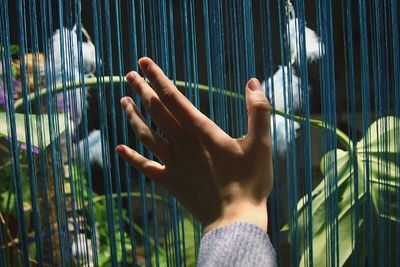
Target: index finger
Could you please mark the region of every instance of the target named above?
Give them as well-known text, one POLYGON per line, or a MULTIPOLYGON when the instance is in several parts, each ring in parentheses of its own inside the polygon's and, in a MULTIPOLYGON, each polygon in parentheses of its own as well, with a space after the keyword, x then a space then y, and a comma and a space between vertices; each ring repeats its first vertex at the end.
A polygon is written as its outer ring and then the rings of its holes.
POLYGON ((193 105, 174 85, 163 72, 160 67, 149 58, 145 57, 139 60, 139 67, 142 69, 153 86, 157 94, 163 103, 178 121, 185 130, 190 131, 199 131, 212 126, 208 118, 197 109, 193 105))

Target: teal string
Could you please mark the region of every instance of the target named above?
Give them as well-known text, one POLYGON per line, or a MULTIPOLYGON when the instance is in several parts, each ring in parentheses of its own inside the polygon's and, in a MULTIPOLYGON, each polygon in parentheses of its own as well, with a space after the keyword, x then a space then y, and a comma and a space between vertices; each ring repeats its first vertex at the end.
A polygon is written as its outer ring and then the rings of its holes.
MULTIPOLYGON (((370 70, 369 65, 368 40, 367 42, 368 34, 367 28, 366 5, 364 1, 358 1, 358 8, 360 31, 360 49, 361 71, 361 89, 362 111, 362 133, 365 134, 371 121, 370 108, 370 86, 369 82, 370 70)), ((370 178, 369 155, 369 151, 368 144, 370 140, 364 139, 364 144, 363 144, 366 149, 365 154, 366 162, 365 160, 364 168, 366 172, 363 177, 365 181, 367 196, 369 196, 371 191, 369 176, 370 178)), ((364 209, 364 214, 366 214, 366 233, 373 233, 372 206, 371 198, 367 197, 365 211, 364 209)), ((367 234, 363 243, 366 244, 366 255, 368 255, 368 266, 373 266, 374 258, 374 254, 372 236, 371 234, 367 234)))
MULTIPOLYGON (((104 86, 101 82, 101 78, 96 78, 98 81, 98 97, 97 97, 99 109, 99 115, 101 136, 104 179, 106 195, 107 219, 107 224, 109 236, 111 259, 112 266, 117 266, 118 262, 115 233, 115 221, 114 208, 112 196, 112 184, 111 169, 108 148, 108 130, 106 113, 106 99, 104 86)), ((96 69, 98 72, 99 77, 104 74, 104 68, 100 58, 104 58, 103 37, 102 27, 103 23, 102 20, 102 7, 100 2, 93 2, 92 6, 93 12, 94 25, 95 45, 97 53, 96 54, 96 69)))
POLYGON ((208 92, 209 114, 210 119, 214 121, 215 120, 214 101, 214 96, 212 92, 213 84, 212 68, 211 53, 210 31, 209 14, 208 0, 204 0, 203 3, 203 8, 204 26, 205 44, 206 56, 207 76, 209 89, 208 92))
MULTIPOLYGON (((282 3, 278 3, 279 31, 279 40, 282 48, 280 55, 281 64, 288 67, 288 73, 282 74, 283 86, 284 112, 293 112, 291 105, 293 103, 291 95, 286 93, 292 91, 291 80, 292 69, 289 65, 290 59, 291 57, 289 40, 290 36, 288 25, 288 19, 286 14, 287 4, 287 0, 282 3), (288 100, 286 96, 290 96, 288 100), (286 84, 290 85, 287 88, 286 84)), ((297 198, 296 195, 297 179, 294 178, 295 172, 292 159, 294 158, 293 147, 288 145, 286 151, 286 159, 285 163, 287 180, 287 195, 288 211, 290 212, 295 210, 296 206, 295 202, 297 198)), ((297 249, 299 240, 298 239, 298 230, 296 213, 294 219, 289 221, 289 227, 290 229, 289 234, 290 244, 292 244, 290 251, 290 264, 298 266, 299 257, 299 253, 297 249)), ((293 129, 289 135, 289 129, 290 125, 285 120, 285 136, 292 141, 293 139, 293 129)))
MULTIPOLYGON (((122 266, 126 266, 126 260, 127 256, 126 252, 125 235, 125 229, 122 211, 121 184, 121 178, 119 166, 119 157, 117 153, 113 153, 114 158, 114 168, 113 176, 116 181, 117 199, 117 208, 118 214, 119 228, 121 251, 122 256, 121 259, 122 266)), ((106 34, 106 38, 108 71, 110 75, 113 75, 113 66, 112 41, 110 19, 110 11, 111 7, 108 1, 105 1, 105 14, 106 34)), ((117 124, 116 111, 114 103, 116 102, 114 91, 114 84, 110 84, 109 96, 112 104, 111 107, 111 139, 112 147, 116 147, 118 143, 117 142, 117 124)), ((110 186, 112 183, 112 177, 110 177, 110 186)), ((114 232, 110 233, 114 235, 114 232)))
MULTIPOLYGON (((393 0, 390 3, 391 17, 391 21, 392 39, 391 46, 393 57, 393 80, 394 100, 394 110, 395 116, 400 117, 400 80, 398 75, 396 75, 400 70, 400 52, 399 39, 398 16, 397 12, 398 8, 397 1, 393 0)), ((400 251, 400 223, 398 223, 396 228, 397 232, 397 241, 395 245, 396 247, 396 254, 399 255, 400 251)), ((400 131, 396 131, 394 135, 394 142, 396 147, 400 147, 400 131)), ((397 201, 397 207, 400 207, 400 189, 398 189, 396 194, 397 196, 396 203, 397 201)), ((400 153, 397 153, 395 161, 397 166, 400 166, 400 153)), ((397 208, 397 221, 400 221, 400 208, 397 208)), ((400 177, 400 171, 396 171, 396 177, 400 177)), ((397 258, 397 267, 400 267, 400 260, 397 258)), ((397 122, 395 124, 396 129, 399 129, 400 124, 399 126, 397 122)))
MULTIPOLYGON (((132 174, 131 168, 126 161, 124 162, 126 179, 125 178, 127 188, 128 196, 128 204, 129 228, 129 233, 131 241, 132 249, 131 248, 132 261, 135 262, 137 261, 136 248, 137 247, 136 240, 136 236, 134 228, 134 215, 135 211, 132 202, 132 191, 134 190, 133 185, 131 180, 132 174)), ((138 59, 137 52, 138 54, 137 42, 136 35, 137 37, 136 28, 136 13, 135 4, 133 1, 129 1, 128 10, 128 17, 129 21, 128 25, 129 33, 129 42, 131 45, 132 50, 129 57, 129 69, 137 69, 137 63, 138 59)), ((128 138, 126 134, 126 122, 123 125, 123 138, 124 142, 128 143, 128 138)), ((126 121, 126 117, 121 107, 121 112, 123 120, 126 121)))
POLYGON ((186 267, 187 265, 186 250, 185 233, 185 227, 184 223, 185 215, 184 207, 182 206, 180 206, 180 215, 181 233, 181 241, 180 245, 182 245, 182 254, 181 256, 183 260, 183 266, 186 267))
MULTIPOLYGON (((262 38, 263 80, 266 81, 269 77, 273 77, 274 72, 273 65, 272 37, 273 35, 271 29, 271 19, 270 2, 260 0, 260 7, 261 28, 262 38)), ((276 152, 277 150, 277 145, 276 134, 273 137, 273 150, 272 148, 273 159, 274 186, 269 198, 270 199, 269 210, 272 218, 280 218, 280 211, 279 207, 280 201, 279 202, 280 190, 280 181, 275 177, 280 177, 280 168, 278 168, 278 161, 276 152)), ((275 248, 279 248, 279 238, 280 226, 277 220, 271 220, 271 238, 272 243, 275 248)), ((274 84, 272 83, 269 89, 271 92, 271 99, 269 99, 271 107, 275 109, 274 96, 274 84)), ((271 116, 272 126, 271 124, 272 130, 276 133, 276 121, 275 116, 271 116)), ((277 258, 278 265, 281 261, 280 254, 278 249, 277 258)))
MULTIPOLYGON (((164 230, 165 232, 167 265, 173 265, 173 263, 177 264, 177 261, 173 258, 177 258, 177 254, 179 257, 179 251, 180 247, 176 245, 176 242, 179 242, 179 239, 177 223, 177 202, 175 198, 168 196, 170 199, 170 206, 164 206, 165 212, 164 219, 167 223, 164 230), (170 232, 171 226, 170 222, 172 217, 172 230, 170 232), (172 248, 174 249, 174 253, 170 253, 172 248), (172 237, 170 234, 172 232, 172 237)), ((176 67, 175 44, 174 20, 173 5, 173 1, 171 0, 169 2, 169 29, 170 40, 171 62, 170 61, 171 68, 167 68, 172 74, 174 84, 176 84, 176 78, 177 74, 176 67)))
MULTIPOLYGON (((301 88, 299 88, 300 94, 300 106, 302 106, 303 115, 305 118, 307 123, 303 124, 302 139, 302 151, 303 155, 301 161, 303 168, 304 179, 303 184, 304 191, 310 200, 312 199, 312 160, 311 143, 310 114, 310 97, 309 93, 307 60, 306 47, 307 43, 305 37, 305 7, 303 2, 296 2, 296 12, 299 24, 298 27, 299 32, 298 47, 298 51, 300 68, 301 88)), ((308 213, 305 219, 307 220, 303 223, 307 229, 303 230, 307 232, 307 236, 304 240, 305 244, 303 244, 304 248, 308 246, 308 258, 306 262, 309 266, 313 266, 313 244, 312 240, 313 236, 312 213, 312 201, 308 201, 308 213)), ((295 142, 294 137, 291 141, 295 142)))
MULTIPOLYGON (((48 187, 50 175, 49 170, 49 166, 47 157, 46 153, 40 153, 40 171, 39 175, 42 177, 41 198, 43 199, 44 207, 44 218, 45 236, 52 236, 52 225, 54 225, 54 219, 53 214, 49 212, 49 203, 47 194, 46 194, 48 187)), ((53 97, 50 90, 51 90, 52 82, 51 76, 54 72, 54 68, 50 68, 53 64, 51 63, 54 62, 54 54, 51 52, 53 48, 51 42, 49 46, 44 46, 46 80, 47 102, 49 113, 49 115, 52 111, 52 107, 53 97)), ((41 11, 42 21, 42 25, 44 33, 42 36, 42 43, 47 43, 49 38, 49 32, 52 32, 52 15, 48 16, 47 13, 51 13, 51 2, 47 3, 45 0, 41 0, 41 4, 42 8, 41 11), (48 19, 48 25, 46 22, 48 19)), ((53 247, 52 242, 49 242, 48 247, 48 255, 50 263, 54 263, 53 254, 53 247)), ((49 120, 49 129, 51 133, 54 129, 54 124, 52 120, 49 120)), ((42 102, 40 95, 37 99, 36 103, 39 107, 42 102)), ((50 146, 51 154, 55 153, 54 146, 50 146)), ((43 141, 41 137, 39 140, 40 145, 42 145, 43 141)), ((41 116, 38 116, 40 123, 41 121, 41 116)))
MULTIPOLYGON (((87 190, 89 206, 88 205, 89 212, 89 216, 88 221, 84 215, 84 223, 90 223, 90 235, 92 243, 93 262, 96 267, 98 264, 98 255, 97 236, 97 232, 95 223, 93 197, 93 187, 92 176, 90 164, 90 159, 88 143, 87 137, 88 135, 88 120, 86 112, 82 112, 82 120, 84 132, 83 134, 84 140, 84 158, 86 174, 87 186, 87 190)), ((76 17, 78 28, 77 36, 78 38, 78 43, 81 44, 82 42, 81 19, 81 6, 79 1, 75 2, 76 17)), ((77 153, 78 164, 80 176, 79 176, 81 191, 82 192, 81 199, 83 205, 85 199, 83 195, 84 190, 83 181, 84 178, 82 174, 85 172, 81 168, 81 164, 80 153, 77 153)), ((86 97, 86 89, 84 83, 82 86, 82 99, 85 101, 82 101, 82 111, 87 110, 86 97)), ((83 67, 83 59, 82 48, 79 44, 78 55, 79 65, 83 67)), ((80 80, 84 81, 84 75, 82 69, 80 75, 80 80)), ((87 252, 89 249, 86 244, 87 252)), ((88 261, 91 259, 87 259, 88 261)))
MULTIPOLYGON (((144 234, 144 243, 145 253, 146 265, 152 266, 151 259, 151 250, 149 238, 148 212, 147 204, 147 200, 145 196, 147 189, 146 181, 144 176, 141 172, 139 175, 139 186, 141 194, 141 210, 143 222, 144 234)), ((147 35, 146 31, 148 24, 146 23, 145 10, 145 4, 143 0, 139 1, 139 7, 140 13, 139 11, 140 31, 140 38, 142 39, 141 46, 141 54, 146 56, 148 52, 147 49, 147 35)), ((144 154, 144 149, 143 144, 138 142, 137 147, 139 153, 144 154)), ((139 97, 135 94, 135 102, 139 103, 138 108, 141 109, 141 105, 139 97)), ((149 122, 150 120, 149 115, 146 115, 146 121, 149 122)))
MULTIPOLYGON (((28 114, 30 110, 30 104, 25 102, 24 107, 25 120, 26 124, 25 132, 27 140, 28 171, 28 174, 30 183, 31 197, 32 207, 32 211, 34 218, 34 229, 36 234, 35 237, 35 245, 39 262, 43 261, 44 256, 43 251, 43 244, 41 238, 39 238, 39 233, 41 232, 40 213, 38 202, 37 193, 37 181, 35 173, 35 168, 33 160, 31 138, 31 134, 32 130, 28 114)), ((20 51, 22 81, 22 94, 26 99, 27 92, 26 75, 25 60, 24 55, 25 45, 24 34, 21 34, 19 35, 20 51)), ((23 31, 22 19, 21 8, 19 8, 18 15, 20 19, 18 24, 19 32, 22 33, 23 31)), ((34 5, 31 1, 30 14, 31 17, 35 22, 36 18, 36 14, 31 14, 36 10, 34 5)), ((33 34, 36 40, 33 50, 38 52, 37 31, 35 35, 31 30, 31 39, 33 34)), ((35 70, 35 85, 37 89, 37 82, 38 74, 35 70)), ((33 28, 36 30, 36 27, 33 28)))
POLYGON ((348 136, 350 136, 354 148, 350 159, 350 172, 354 172, 354 180, 351 181, 353 189, 351 192, 351 201, 354 201, 354 213, 351 214, 351 232, 352 242, 354 242, 354 254, 351 258, 352 266, 359 266, 360 248, 360 243, 358 227, 359 223, 359 201, 358 197, 359 193, 358 185, 359 173, 358 173, 356 144, 357 140, 357 127, 356 108, 355 79, 354 52, 353 54, 354 46, 353 41, 352 10, 351 1, 346 1, 342 0, 342 13, 343 27, 345 62, 346 86, 347 112, 349 113, 348 120, 349 127, 348 132, 348 136))
MULTIPOLYGON (((56 207, 63 207, 61 208, 56 208, 57 220, 57 226, 59 245, 60 261, 63 263, 70 264, 71 257, 69 248, 71 245, 69 235, 68 226, 66 210, 66 204, 64 186, 64 182, 65 178, 64 173, 63 159, 62 152, 58 150, 58 153, 52 153, 53 175, 56 207)), ((66 53, 66 49, 72 52, 72 42, 70 32, 65 35, 64 28, 64 15, 68 18, 68 14, 64 14, 64 9, 62 4, 58 3, 58 17, 60 25, 60 35, 61 67, 63 87, 62 98, 63 96, 63 106, 64 118, 66 122, 70 120, 68 109, 68 103, 71 103, 71 95, 66 89, 65 83, 70 80, 74 81, 74 71, 71 66, 74 66, 74 59, 69 57, 66 53)), ((71 174, 71 150, 70 135, 72 130, 67 122, 66 125, 65 136, 67 151, 68 169, 71 174)), ((58 117, 50 111, 48 116, 55 121, 54 133, 60 134, 58 117)), ((54 143, 57 147, 61 147, 61 138, 57 138, 54 143)), ((53 68, 55 68, 54 60, 52 63, 53 68)), ((73 92, 72 96, 76 96, 73 92)), ((74 111, 74 105, 72 103, 74 111)), ((59 97, 57 94, 56 98, 59 97)))
POLYGON ((8 9, 8 2, 0 2, 1 12, 1 28, 5 30, 1 30, 1 44, 3 48, 2 52, 1 52, 4 63, 1 65, 4 67, 6 75, 3 76, 3 82, 7 99, 6 106, 8 131, 11 138, 9 149, 13 163, 13 171, 12 175, 15 198, 15 203, 17 211, 17 218, 20 223, 18 225, 18 234, 22 244, 22 259, 24 264, 28 264, 29 260, 28 258, 27 235, 25 228, 23 205, 21 186, 21 176, 19 166, 18 145, 16 139, 16 135, 15 114, 13 104, 13 97, 11 78, 10 45, 9 34, 8 9))
MULTIPOLYGON (((233 88, 234 82, 234 78, 232 68, 233 62, 232 64, 233 58, 232 51, 233 44, 234 46, 233 35, 234 29, 232 25, 232 17, 234 16, 229 16, 230 12, 232 12, 231 8, 231 4, 229 0, 224 1, 225 10, 224 15, 225 19, 225 23, 227 31, 226 37, 227 39, 227 43, 231 44, 226 47, 227 51, 227 66, 229 66, 227 73, 226 72, 227 78, 227 85, 229 88, 233 88)), ((238 124, 239 120, 237 119, 238 115, 234 110, 235 102, 237 102, 233 99, 229 99, 228 108, 229 106, 229 114, 231 114, 229 121, 229 128, 233 136, 237 136, 237 132, 238 124)))

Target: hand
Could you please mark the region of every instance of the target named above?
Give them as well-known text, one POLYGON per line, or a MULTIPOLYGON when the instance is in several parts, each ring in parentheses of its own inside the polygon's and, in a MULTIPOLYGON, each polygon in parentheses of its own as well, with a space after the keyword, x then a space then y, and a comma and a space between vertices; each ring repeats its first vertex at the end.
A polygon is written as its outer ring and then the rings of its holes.
POLYGON ((140 97, 143 105, 163 134, 163 137, 150 128, 131 98, 125 97, 121 99, 121 104, 137 137, 162 163, 155 162, 146 158, 134 150, 124 145, 119 145, 116 149, 119 155, 152 180, 166 189, 189 211, 201 221, 206 232, 236 221, 244 221, 256 224, 266 231, 267 227, 267 198, 271 190, 273 181, 270 127, 270 106, 257 79, 251 79, 246 86, 246 101, 248 117, 248 134, 243 138, 236 139, 232 138, 192 105, 190 101, 182 94, 164 74, 160 68, 149 58, 140 58, 139 63, 140 67, 150 81, 152 88, 137 72, 129 72, 126 77, 140 97))

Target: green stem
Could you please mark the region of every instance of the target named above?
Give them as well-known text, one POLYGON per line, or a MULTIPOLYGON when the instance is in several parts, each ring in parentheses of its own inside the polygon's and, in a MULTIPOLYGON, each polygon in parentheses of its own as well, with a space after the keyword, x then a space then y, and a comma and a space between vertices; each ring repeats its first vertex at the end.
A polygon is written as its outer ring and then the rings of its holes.
MULTIPOLYGON (((353 147, 348 136, 344 132, 337 128, 331 125, 329 125, 319 120, 311 119, 307 120, 306 118, 300 116, 294 115, 290 115, 280 110, 276 109, 272 109, 272 112, 303 124, 309 122, 312 127, 330 130, 336 134, 339 142, 341 144, 349 151, 353 151, 353 147)), ((98 78, 96 77, 89 78, 85 78, 84 83, 85 87, 90 87, 97 86, 99 82, 103 84, 120 83, 127 83, 126 77, 114 76, 102 76, 98 78)), ((197 88, 201 91, 209 92, 210 88, 213 92, 220 93, 229 97, 237 98, 243 100, 246 98, 242 95, 228 90, 212 87, 202 84, 196 84, 192 83, 190 87, 197 88)), ((71 82, 67 82, 65 85, 61 84, 56 85, 52 92, 54 93, 63 91, 64 87, 67 90, 73 89, 82 86, 82 83, 78 81, 71 82)), ((43 88, 37 93, 33 92, 28 95, 28 100, 31 101, 37 97, 47 95, 47 89, 43 88)), ((16 112, 21 108, 23 103, 23 98, 16 100, 14 105, 16 112)), ((176 81, 176 86, 179 88, 183 88, 188 87, 189 83, 182 81, 176 81)))
MULTIPOLYGON (((151 199, 153 196, 155 200, 162 201, 166 201, 161 196, 157 195, 152 196, 151 194, 147 193, 146 194, 146 198, 151 199)), ((93 197, 93 203, 100 202, 106 199, 106 197, 105 195, 101 195, 99 196, 93 197)), ((141 193, 137 192, 132 192, 131 195, 132 197, 137 198, 141 197, 141 193)), ((128 192, 123 192, 119 195, 123 198, 127 198, 128 196, 128 192)), ((111 195, 113 199, 114 199, 118 198, 118 194, 116 193, 115 193, 111 195)))

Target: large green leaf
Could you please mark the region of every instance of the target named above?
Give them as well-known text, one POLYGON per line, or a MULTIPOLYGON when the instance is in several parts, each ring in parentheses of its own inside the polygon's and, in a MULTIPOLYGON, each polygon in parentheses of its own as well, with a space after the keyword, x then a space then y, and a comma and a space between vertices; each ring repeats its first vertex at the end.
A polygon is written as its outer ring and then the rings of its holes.
MULTIPOLYGON (((313 190, 319 193, 313 196, 312 207, 312 226, 313 262, 315 266, 327 266, 327 259, 326 255, 329 243, 328 236, 332 236, 331 229, 335 223, 335 217, 331 217, 329 205, 337 207, 338 233, 340 242, 339 251, 339 265, 343 264, 351 254, 354 238, 351 233, 355 230, 351 223, 354 216, 354 212, 356 205, 354 194, 355 177, 353 168, 351 168, 348 152, 337 150, 337 163, 336 176, 335 173, 334 163, 327 164, 327 160, 332 160, 334 154, 333 150, 324 156, 325 165, 325 179, 313 190)), ((304 266, 308 256, 307 253, 308 245, 304 248, 303 244, 309 244, 309 242, 305 242, 306 228, 305 223, 307 219, 309 206, 307 205, 299 214, 299 220, 300 248, 303 253, 299 266, 304 266)), ((364 202, 365 198, 365 190, 362 182, 358 181, 358 210, 361 210, 361 206, 364 202)), ((359 226, 362 227, 362 220, 359 220, 359 226)))
POLYGON ((363 168, 368 168, 369 172, 368 180, 371 184, 371 195, 376 213, 383 218, 388 219, 400 224, 399 218, 397 216, 399 208, 396 201, 399 190, 400 178, 400 167, 396 161, 399 156, 400 150, 400 117, 384 117, 373 123, 369 128, 364 139, 358 142, 357 146, 359 159, 363 164, 363 168))
MULTIPOLYGON (((190 267, 194 267, 196 264, 196 239, 195 234, 197 230, 196 229, 193 220, 190 216, 186 216, 183 220, 183 228, 179 230, 179 240, 174 240, 174 242, 180 242, 181 259, 181 264, 190 267)), ((160 266, 167 266, 168 261, 167 260, 166 254, 161 254, 163 255, 159 255, 159 260, 160 266)), ((177 263, 175 257, 172 259, 170 259, 170 265, 174 266, 178 264, 177 263)), ((168 234, 172 240, 174 237, 173 229, 171 229, 168 234)), ((156 258, 153 254, 152 259, 153 265, 156 265, 156 258)), ((172 250, 170 253, 174 253, 172 250)))
MULTIPOLYGON (((27 123, 30 123, 32 145, 43 150, 52 143, 50 136, 49 115, 34 115, 32 114, 28 115, 30 121, 25 121, 25 115, 21 113, 16 113, 15 116, 16 131, 17 135, 17 139, 20 143, 27 144, 26 127, 27 123), (41 146, 39 141, 43 141, 41 146)), ((66 124, 65 113, 59 113, 53 115, 54 121, 55 122, 54 126, 57 130, 53 132, 53 139, 63 132, 64 132, 66 128, 66 124)), ((8 136, 9 134, 7 120, 7 114, 4 112, 0 112, 0 136, 8 136)), ((69 120, 68 123, 72 123, 69 120)))
MULTIPOLYGON (((324 180, 313 190, 311 207, 312 226, 313 262, 315 266, 324 266, 331 263, 330 256, 329 238, 333 238, 331 230, 335 219, 337 220, 339 258, 335 260, 340 266, 344 265, 352 254, 355 244, 356 235, 360 234, 365 220, 363 212, 366 198, 368 197, 365 185, 369 182, 371 186, 370 195, 375 208, 376 216, 398 223, 397 213, 399 208, 396 203, 397 192, 399 192, 400 167, 396 161, 400 152, 400 117, 384 117, 371 124, 363 139, 358 142, 356 148, 356 157, 354 158, 352 153, 338 149, 327 153, 321 161, 321 169, 324 175, 324 180), (354 225, 354 217, 357 210, 359 218, 358 225, 354 225), (337 207, 332 219, 331 207, 337 207), (358 198, 355 197, 355 190, 357 184, 358 198), (357 178, 355 175, 357 169, 357 178)), ((306 240, 309 209, 309 203, 307 196, 299 201, 297 207, 301 257, 300 266, 306 265, 308 258, 309 241, 306 240)))

